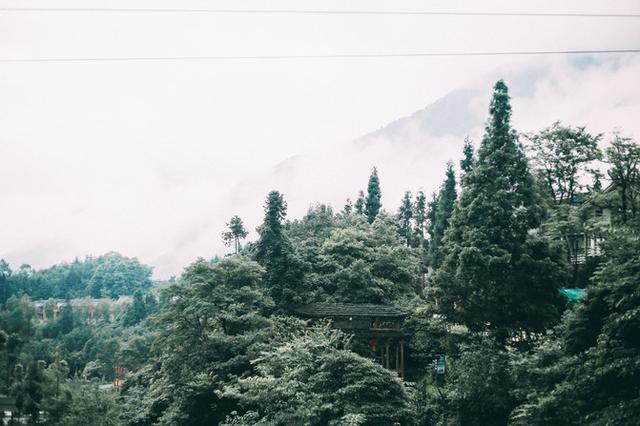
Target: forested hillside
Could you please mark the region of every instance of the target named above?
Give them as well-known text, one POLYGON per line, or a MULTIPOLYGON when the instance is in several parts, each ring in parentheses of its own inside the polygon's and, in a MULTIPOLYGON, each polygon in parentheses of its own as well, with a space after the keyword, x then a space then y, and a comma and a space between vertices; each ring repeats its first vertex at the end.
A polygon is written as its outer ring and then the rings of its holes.
POLYGON ((385 178, 374 168, 358 194, 345 194, 345 205, 334 208, 319 201, 301 218, 288 218, 286 195, 275 190, 267 194, 257 240, 248 242, 243 220, 234 215, 222 237, 231 252, 223 258, 197 259, 176 279, 162 285, 151 281, 151 268, 114 252, 40 270, 0 263, 0 346, 0 393, 16 398, 17 418, 50 425, 496 425, 634 425, 640 416, 640 147, 621 133, 609 137, 557 122, 533 134, 520 134, 512 125, 512 109, 507 85, 499 80, 493 88, 484 135, 480 141, 467 140, 459 157, 450 161, 438 191, 430 195, 411 187, 393 207, 381 204, 385 178), (374 339, 364 341, 323 321, 305 322, 298 309, 314 303, 390 305, 407 314, 401 330, 406 339, 406 368, 401 375, 381 365, 374 339), (38 316, 33 301, 51 298, 69 301, 54 314, 38 316), (71 303, 78 298, 111 299, 102 312, 71 303), (118 296, 132 296, 129 303, 115 305, 118 296), (579 295, 575 300, 563 296, 567 288, 579 295))
POLYGON ((50 298, 65 299, 83 297, 91 297, 98 298, 103 297, 116 298, 122 295, 132 295, 135 290, 148 290, 151 286, 151 268, 145 265, 140 264, 136 258, 128 258, 117 253, 113 252, 97 257, 87 257, 83 260, 76 259, 70 263, 59 264, 46 269, 35 270, 29 265, 21 265, 14 270, 4 260, 0 260, 0 278, 2 285, 0 296, 0 302, 4 303, 12 294, 26 294, 33 300, 50 298))

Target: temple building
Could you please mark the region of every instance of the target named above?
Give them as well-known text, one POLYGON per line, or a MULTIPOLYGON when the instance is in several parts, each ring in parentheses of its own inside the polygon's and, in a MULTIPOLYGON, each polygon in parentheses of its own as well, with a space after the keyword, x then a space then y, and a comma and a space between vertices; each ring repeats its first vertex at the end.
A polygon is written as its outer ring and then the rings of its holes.
POLYGON ((333 328, 339 329, 354 336, 354 344, 356 351, 363 355, 372 357, 388 369, 395 371, 404 378, 406 342, 409 335, 402 330, 403 320, 409 314, 391 305, 365 304, 335 304, 317 303, 304 306, 296 311, 299 316, 312 322, 320 320, 330 320, 333 328))

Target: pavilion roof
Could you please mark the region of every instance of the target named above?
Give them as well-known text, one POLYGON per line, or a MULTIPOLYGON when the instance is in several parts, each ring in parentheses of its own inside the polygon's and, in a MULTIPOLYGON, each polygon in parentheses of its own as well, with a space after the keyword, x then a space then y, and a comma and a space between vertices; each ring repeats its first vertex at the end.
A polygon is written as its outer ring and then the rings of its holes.
POLYGON ((360 316, 365 317, 394 317, 399 318, 407 316, 407 312, 399 309, 391 305, 377 304, 355 304, 333 303, 313 303, 298 309, 297 313, 304 316, 311 317, 332 317, 343 316, 356 317, 360 316))

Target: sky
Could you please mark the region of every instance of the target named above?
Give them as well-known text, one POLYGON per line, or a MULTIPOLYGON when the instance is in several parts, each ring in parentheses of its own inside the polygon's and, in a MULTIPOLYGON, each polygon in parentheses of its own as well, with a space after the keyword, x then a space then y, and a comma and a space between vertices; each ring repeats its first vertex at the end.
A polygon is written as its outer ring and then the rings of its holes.
MULTIPOLYGON (((15 268, 25 262, 37 268, 114 250, 153 266, 156 279, 171 276, 198 257, 222 255, 227 251, 219 238, 226 222, 235 213, 244 218, 254 240, 267 191, 281 189, 289 204, 289 218, 300 217, 313 201, 330 202, 338 211, 347 197, 354 198, 374 165, 380 167, 385 207, 394 212, 404 189, 432 191, 438 185, 447 159, 455 160, 465 132, 478 142, 493 81, 503 77, 512 89, 515 127, 522 131, 535 131, 558 119, 600 133, 618 129, 638 138, 640 54, 573 57, 511 56, 475 57, 311 59, 0 63, 0 255, 15 268), (417 111, 439 111, 428 124, 417 111), (400 131, 385 126, 406 116, 400 131), (468 89, 459 99, 450 93, 468 89)), ((48 58, 358 54, 369 53, 623 49, 640 47, 640 18, 511 17, 83 12, 0 12, 0 58, 48 58)), ((0 1, 0 7, 173 8, 408 10, 494 12, 640 13, 638 1, 487 2, 361 1, 308 1, 232 2, 159 0, 149 1, 28 1, 0 1)))

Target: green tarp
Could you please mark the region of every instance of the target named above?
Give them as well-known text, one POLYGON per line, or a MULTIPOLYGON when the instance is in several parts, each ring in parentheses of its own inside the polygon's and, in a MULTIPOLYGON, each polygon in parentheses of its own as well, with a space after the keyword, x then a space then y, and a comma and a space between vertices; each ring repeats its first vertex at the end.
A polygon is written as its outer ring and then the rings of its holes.
POLYGON ((566 297, 570 302, 578 302, 585 294, 585 290, 580 288, 562 288, 558 291, 560 291, 562 295, 566 297))

